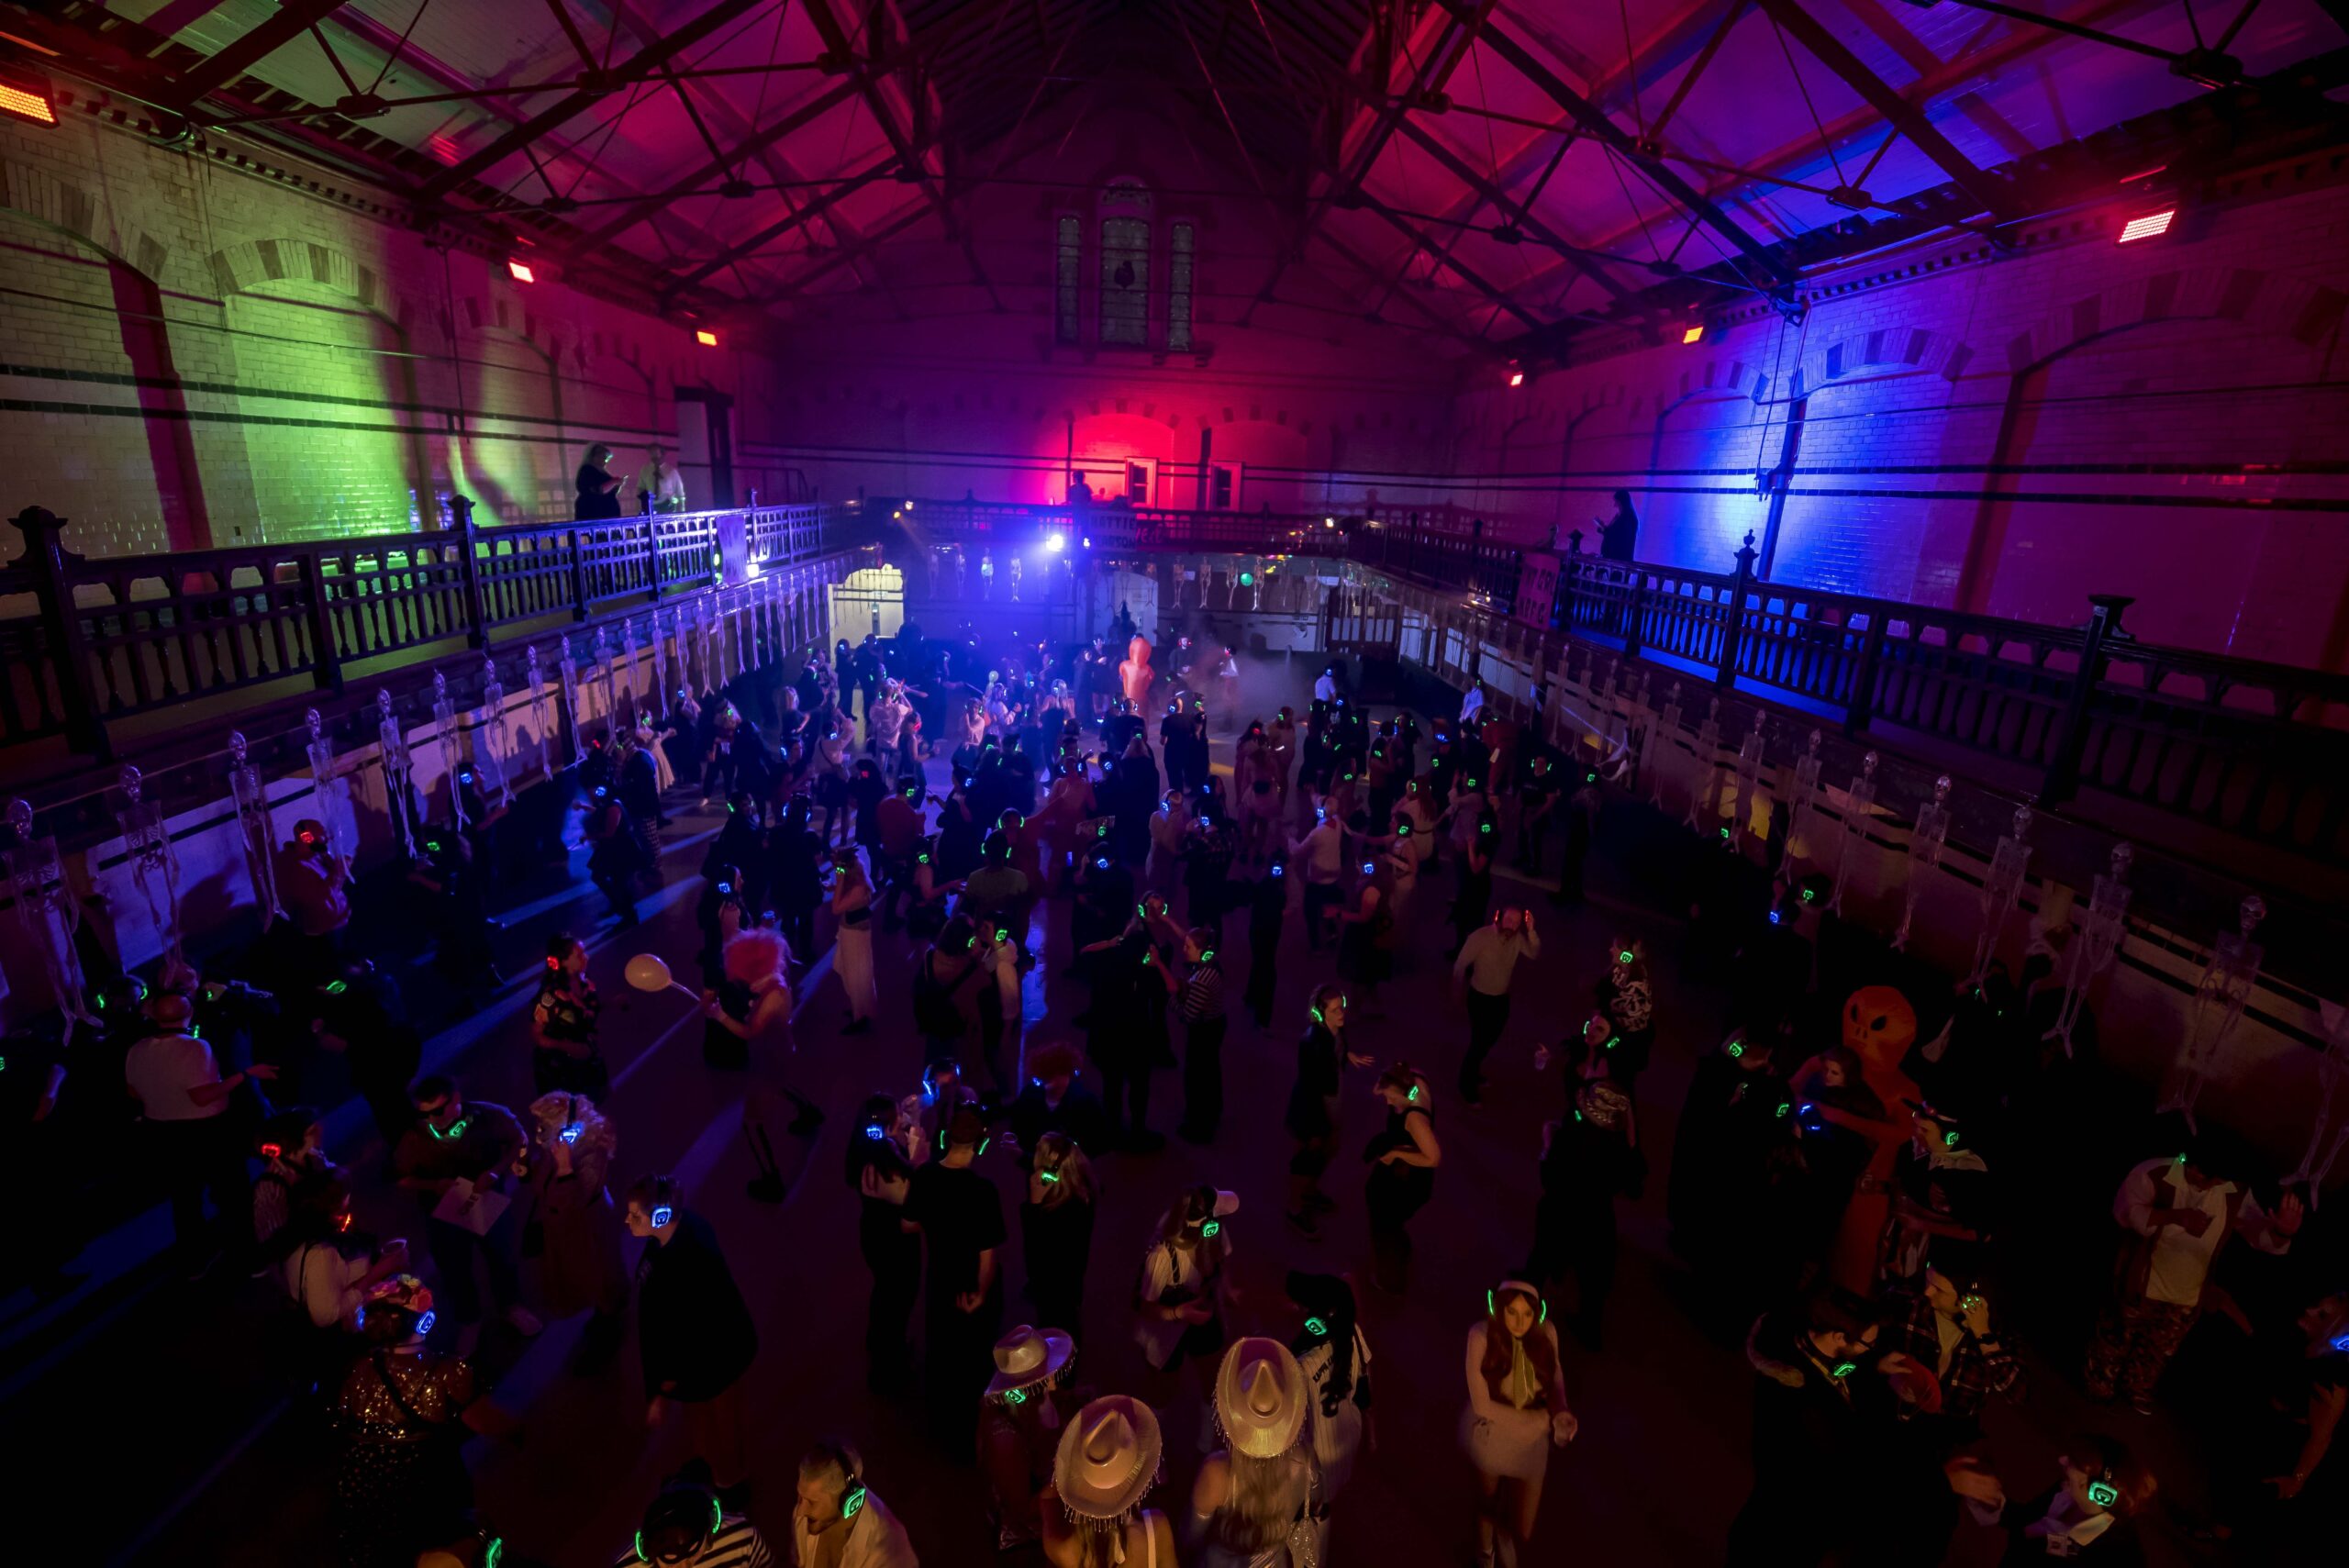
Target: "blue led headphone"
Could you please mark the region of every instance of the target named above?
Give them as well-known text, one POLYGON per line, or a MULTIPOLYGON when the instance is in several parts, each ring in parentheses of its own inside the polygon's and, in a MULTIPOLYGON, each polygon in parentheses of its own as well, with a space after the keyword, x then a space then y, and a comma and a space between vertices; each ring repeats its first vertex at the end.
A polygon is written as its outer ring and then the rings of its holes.
POLYGON ((558 1140, 566 1145, 575 1145, 584 1132, 584 1124, 580 1121, 578 1108, 579 1102, 577 1095, 566 1095, 567 1115, 565 1122, 557 1132, 558 1140))
POLYGON ((664 1228, 673 1222, 674 1215, 674 1206, 662 1204, 655 1207, 651 1212, 650 1222, 653 1229, 664 1228))

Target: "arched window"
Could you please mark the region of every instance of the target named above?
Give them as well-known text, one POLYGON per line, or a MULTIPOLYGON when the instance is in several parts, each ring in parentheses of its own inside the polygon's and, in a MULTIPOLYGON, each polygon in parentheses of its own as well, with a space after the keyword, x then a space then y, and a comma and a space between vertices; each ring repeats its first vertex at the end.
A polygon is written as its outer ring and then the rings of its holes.
POLYGON ((1081 219, 1075 213, 1060 216, 1057 227, 1055 338, 1062 344, 1076 344, 1080 337, 1081 259, 1081 219))
POLYGON ((1122 180, 1110 183, 1101 195, 1101 274, 1098 339, 1104 344, 1147 347, 1149 332, 1150 194, 1138 181, 1122 180))

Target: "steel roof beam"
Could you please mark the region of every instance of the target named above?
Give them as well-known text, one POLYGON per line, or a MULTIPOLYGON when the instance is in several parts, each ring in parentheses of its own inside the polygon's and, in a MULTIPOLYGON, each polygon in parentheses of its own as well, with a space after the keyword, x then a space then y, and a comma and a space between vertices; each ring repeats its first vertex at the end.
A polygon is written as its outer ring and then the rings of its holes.
MULTIPOLYGON (((418 201, 434 201, 466 180, 475 178, 539 136, 576 117, 609 95, 604 85, 574 89, 552 105, 425 183, 416 194, 418 201)), ((667 61, 700 43, 725 26, 769 0, 718 0, 662 39, 612 69, 610 82, 631 83, 652 75, 667 61)))
POLYGON ((746 259, 764 246, 815 219, 851 195, 894 172, 899 165, 894 154, 857 174, 846 176, 837 184, 763 229, 702 261, 676 277, 675 287, 682 288, 696 284, 740 260, 746 259))
MULTIPOLYGON (((1637 163, 1662 192, 1731 243, 1747 262, 1760 270, 1764 281, 1776 284, 1790 281, 1781 274, 1775 258, 1751 235, 1672 169, 1659 154, 1640 148, 1635 139, 1520 43, 1497 28, 1487 25, 1479 34, 1480 39, 1561 107, 1589 134, 1622 156, 1637 163)), ((1438 0, 1439 4, 1464 19, 1478 13, 1468 0, 1438 0)))
POLYGON ((183 114, 208 94, 229 84, 340 7, 344 0, 282 0, 276 12, 191 69, 174 83, 174 106, 183 114))
POLYGON ((1406 117, 1398 127, 1407 138, 1424 150, 1456 178, 1472 187, 1537 242, 1555 251, 1615 298, 1626 297, 1631 291, 1583 253, 1589 249, 1566 240, 1446 147, 1440 139, 1406 117))
POLYGON ((1846 46, 1795 0, 1757 0, 1763 10, 1809 52, 1854 90, 1879 115, 1936 164, 1994 219, 2004 222, 2015 216, 2009 188, 1978 168, 1934 127, 1928 117, 1874 72, 1846 46))

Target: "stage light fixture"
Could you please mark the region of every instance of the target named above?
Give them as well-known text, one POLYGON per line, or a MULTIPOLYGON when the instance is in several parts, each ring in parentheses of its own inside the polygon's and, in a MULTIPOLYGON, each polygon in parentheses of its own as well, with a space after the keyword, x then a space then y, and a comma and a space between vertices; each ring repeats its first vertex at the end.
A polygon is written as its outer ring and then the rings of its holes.
POLYGON ((1703 337, 1705 328, 1700 323, 1685 328, 1681 339, 1683 345, 1692 345, 1700 342, 1703 337))
POLYGON ((57 120, 55 111, 46 93, 18 82, 0 81, 0 113, 43 126, 56 126, 57 120))
POLYGON ((1513 364, 1508 372, 1507 385, 1511 388, 1518 388, 1523 386, 1525 380, 1525 372, 1513 364))
POLYGON ((1045 541, 1045 548, 1049 552, 1059 553, 1065 550, 1067 541, 1065 536, 1058 532, 1053 532, 1047 535, 1045 541))
POLYGON ((525 284, 532 284, 536 281, 533 267, 518 260, 508 259, 507 265, 510 275, 515 281, 525 284))
POLYGON ((714 348, 718 346, 718 338, 715 332, 705 329, 696 329, 695 336, 698 345, 714 348))
POLYGON ((2168 230, 2176 214, 2176 209, 2172 207, 2128 220, 2120 232, 2117 243, 2125 244, 2162 236, 2168 230))

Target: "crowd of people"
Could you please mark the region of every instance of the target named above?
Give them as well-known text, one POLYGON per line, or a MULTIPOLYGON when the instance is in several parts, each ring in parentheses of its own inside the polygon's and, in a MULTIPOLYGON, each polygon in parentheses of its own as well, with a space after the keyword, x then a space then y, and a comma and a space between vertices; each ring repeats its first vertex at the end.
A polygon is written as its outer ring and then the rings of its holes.
MULTIPOLYGON (((2135 1562, 2157 1480, 2121 1432, 2202 1316, 2223 1315, 2249 1345, 2238 1472, 2220 1478, 2205 1530, 2272 1547, 2310 1515, 2349 1378, 2349 1292, 2314 1268, 2243 1286, 2243 1260, 2288 1257, 2313 1195, 2256 1178, 2222 1140, 2182 1133, 2116 1182, 2110 1297, 2083 1331, 2080 1390, 2116 1407, 2042 1477, 2002 1470, 1984 1434, 1985 1410, 2024 1393, 2013 1328, 2040 1256, 2103 1249, 2057 1202, 2073 1175, 2051 1145, 2080 1070, 2041 1046, 2045 959, 1922 1009, 1841 938, 1815 878, 1690 851, 1685 973, 1711 968, 1737 1000, 1676 1112, 1639 1095, 1667 1009, 1639 937, 1576 952, 1542 921, 1578 904, 1610 783, 1588 755, 1554 750, 1473 694, 1460 717, 1370 711, 1325 673, 1302 711, 1241 712, 1230 650, 1180 639, 1163 675, 1144 640, 1062 648, 921 635, 812 652, 789 684, 707 693, 593 738, 576 774, 575 831, 613 917, 633 925, 674 809, 722 805, 696 902, 705 1062, 739 1079, 759 1200, 790 1190, 788 1144, 841 1123, 867 1284, 864 1376, 877 1397, 916 1393, 941 1455, 977 1466, 990 1504, 967 1554, 1032 1548, 1050 1564, 1317 1568, 1372 1428, 1372 1355, 1359 1293, 1447 1292, 1466 1328, 1458 1439, 1477 1501, 1459 1542, 1481 1564, 1527 1561, 1550 1465, 1578 1436, 1559 1330, 1603 1350, 1622 1206, 1645 1191, 1655 1123, 1673 1120, 1665 1212, 1715 1332, 1742 1343, 1753 1373, 1753 1485, 1726 1548, 1731 1563, 1934 1563, 1967 1516, 2008 1532, 2009 1555, 2135 1562), (1085 1320, 1103 1173, 1147 1184, 1167 1130, 1203 1150, 1227 1140, 1222 1051, 1237 1022, 1296 1034, 1285 1192, 1175 1186, 1140 1248, 1126 1324, 1085 1320), (1473 1284, 1413 1277, 1414 1225, 1448 1187, 1444 1138, 1479 1110, 1488 1066, 1519 1052, 1548 1081, 1539 1144, 1512 1152, 1536 1203, 1530 1232, 1473 1284), (794 1031, 808 1007, 837 1006, 843 1034, 876 1029, 878 944, 911 996, 909 1039, 869 1042, 870 1097, 823 1105, 794 1031), (1413 1061, 1371 1051, 1383 981, 1418 965, 1448 975, 1457 1011, 1412 1018, 1413 1061), (1085 987, 1073 1039, 1030 1028, 1027 982, 1063 920, 1067 978, 1085 987), (1581 977, 1586 1008, 1513 1033, 1511 995, 1534 962, 1581 977), (1123 1332, 1163 1382, 1157 1405, 1091 1384, 1083 1347, 1123 1332), (1160 1496, 1170 1388, 1205 1440, 1188 1501, 1160 1496), (1240 1300, 1230 1260, 1243 1224, 1252 1247, 1291 1260, 1279 1305, 1240 1300), (1371 1245, 1360 1280, 1314 1250, 1334 1213, 1358 1203, 1371 1245), (1302 924, 1308 973, 1284 993, 1276 972, 1288 923, 1302 924)), ((351 868, 306 820, 281 866, 302 1013, 348 1064, 417 1209, 408 1242, 353 1229, 351 1177, 327 1159, 317 1113, 225 1114, 273 1073, 224 1061, 202 1025, 252 1003, 186 972, 118 988, 126 1083, 171 1185, 184 1262, 249 1259, 289 1301, 287 1372, 337 1432, 336 1529, 347 1564, 483 1563, 504 1544, 470 1509, 462 1440, 514 1429, 470 1359, 492 1315, 521 1337, 579 1317, 581 1369, 608 1368, 634 1324, 648 1423, 679 1423, 693 1459, 651 1499, 618 1562, 906 1567, 916 1553, 851 1438, 818 1440, 800 1462, 787 1535, 751 1524, 745 1377, 772 1333, 744 1302, 716 1228, 671 1173, 615 1174, 625 1107, 600 1049, 604 1006, 574 934, 548 941, 529 1013, 534 1099, 511 1110, 428 1073, 390 983, 342 948, 351 868)), ((495 815, 476 798, 466 826, 432 829, 414 868, 440 910, 443 962, 484 986, 499 979, 475 865, 495 815)))

